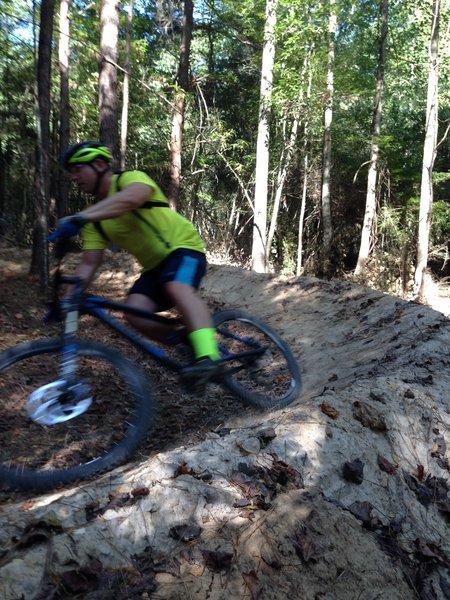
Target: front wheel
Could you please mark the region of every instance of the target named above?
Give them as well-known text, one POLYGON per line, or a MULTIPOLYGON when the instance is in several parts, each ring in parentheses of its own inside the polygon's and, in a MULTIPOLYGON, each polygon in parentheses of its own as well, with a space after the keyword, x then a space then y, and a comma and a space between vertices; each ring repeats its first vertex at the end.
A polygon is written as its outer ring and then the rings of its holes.
POLYGON ((224 379, 224 385, 243 400, 261 408, 270 408, 286 406, 292 402, 299 396, 301 389, 301 376, 297 362, 288 346, 271 327, 240 310, 227 310, 214 314, 214 321, 217 331, 219 347, 222 357, 226 361, 227 369, 224 379))
POLYGON ((69 384, 62 379, 59 370, 61 360, 62 344, 61 339, 48 339, 23 344, 0 353, 0 485, 9 488, 42 491, 89 477, 114 468, 123 463, 133 455, 148 433, 151 422, 153 405, 147 381, 134 365, 115 350, 91 341, 76 340, 77 369, 75 378, 69 384))

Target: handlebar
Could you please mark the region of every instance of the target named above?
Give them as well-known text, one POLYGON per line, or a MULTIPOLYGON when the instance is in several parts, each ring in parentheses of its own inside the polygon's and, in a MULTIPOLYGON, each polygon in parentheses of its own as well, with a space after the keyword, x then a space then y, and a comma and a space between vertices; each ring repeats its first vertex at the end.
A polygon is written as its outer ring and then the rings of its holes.
POLYGON ((81 278, 76 276, 63 274, 61 264, 64 257, 70 251, 71 245, 70 240, 64 239, 59 239, 54 242, 54 254, 56 261, 56 265, 52 279, 52 288, 48 304, 50 308, 50 312, 54 311, 56 314, 60 314, 64 301, 60 297, 59 288, 65 284, 73 286, 73 290, 71 290, 70 296, 72 299, 79 298, 83 290, 83 283, 81 278))

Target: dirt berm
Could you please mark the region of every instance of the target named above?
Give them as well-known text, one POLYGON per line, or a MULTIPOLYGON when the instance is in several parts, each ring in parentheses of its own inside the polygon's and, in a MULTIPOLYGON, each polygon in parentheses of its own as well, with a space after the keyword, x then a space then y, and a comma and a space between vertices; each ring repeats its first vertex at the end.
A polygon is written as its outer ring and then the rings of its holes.
MULTIPOLYGON (((211 268, 202 291, 207 298, 245 309, 271 324, 291 346, 300 363, 304 384, 301 399, 286 409, 268 413, 238 406, 221 427, 179 440, 177 446, 142 455, 134 462, 98 480, 43 496, 5 496, 0 507, 1 523, 0 596, 2 600, 71 598, 102 599, 194 599, 409 600, 450 599, 450 517, 448 444, 450 437, 450 322, 441 312, 347 282, 270 276, 218 265, 211 268)), ((221 396, 202 400, 202 412, 220 404, 221 396)))

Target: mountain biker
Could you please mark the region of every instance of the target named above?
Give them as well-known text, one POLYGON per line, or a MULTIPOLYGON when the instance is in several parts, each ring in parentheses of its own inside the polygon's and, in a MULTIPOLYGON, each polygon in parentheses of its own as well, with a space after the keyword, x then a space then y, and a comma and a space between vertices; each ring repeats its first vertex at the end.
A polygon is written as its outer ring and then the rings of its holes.
MULTIPOLYGON (((142 273, 128 292, 127 303, 134 307, 152 312, 159 312, 176 306, 186 328, 195 359, 194 363, 183 370, 188 378, 207 380, 217 374, 219 354, 214 326, 208 308, 197 292, 200 282, 206 271, 205 245, 192 223, 169 207, 169 202, 159 187, 146 173, 139 171, 126 171, 120 174, 114 173, 111 165, 112 155, 108 147, 99 142, 87 141, 70 146, 63 156, 62 165, 70 174, 72 180, 82 192, 96 196, 97 202, 77 213, 60 220, 56 231, 49 236, 50 241, 82 233, 83 246, 82 258, 75 273, 83 280, 87 288, 104 258, 104 251, 110 242, 115 242, 135 257, 142 267, 142 273)), ((128 323, 148 337, 167 343, 174 331, 168 326, 133 315, 126 315, 128 323)))

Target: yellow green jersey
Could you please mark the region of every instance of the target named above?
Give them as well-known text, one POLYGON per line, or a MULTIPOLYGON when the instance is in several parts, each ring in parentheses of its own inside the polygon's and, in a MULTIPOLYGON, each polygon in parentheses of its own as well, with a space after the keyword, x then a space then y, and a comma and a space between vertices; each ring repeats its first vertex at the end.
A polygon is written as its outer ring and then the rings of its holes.
POLYGON ((146 173, 139 171, 126 171, 120 174, 114 174, 108 196, 112 195, 134 183, 142 183, 151 187, 152 192, 147 203, 136 209, 127 212, 115 218, 102 220, 100 225, 92 223, 87 224, 83 229, 83 250, 106 249, 110 241, 116 243, 135 257, 141 265, 143 271, 155 268, 170 254, 177 249, 184 248, 205 253, 205 245, 192 223, 187 219, 170 208, 168 200, 159 187, 146 173))

